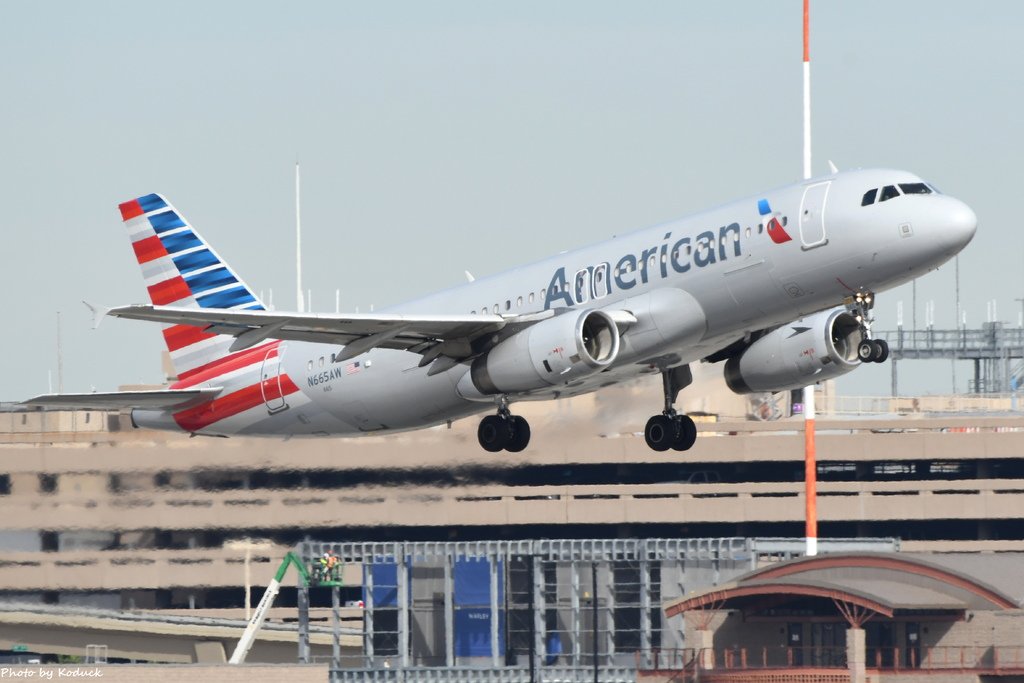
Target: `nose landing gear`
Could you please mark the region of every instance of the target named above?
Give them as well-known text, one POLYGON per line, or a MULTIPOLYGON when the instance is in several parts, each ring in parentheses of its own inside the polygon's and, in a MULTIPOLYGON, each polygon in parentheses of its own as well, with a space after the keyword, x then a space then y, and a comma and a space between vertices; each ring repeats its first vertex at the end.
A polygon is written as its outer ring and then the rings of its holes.
POLYGON ((528 421, 520 416, 512 415, 508 407, 508 398, 503 396, 498 399, 499 408, 497 414, 484 417, 481 421, 478 428, 478 440, 482 448, 489 452, 498 452, 504 450, 511 452, 520 452, 526 448, 530 441, 531 433, 528 421))
POLYGON ((855 315, 861 327, 862 339, 857 348, 858 359, 863 363, 883 363, 889 356, 889 346, 885 340, 872 339, 871 330, 871 325, 873 318, 869 317, 874 304, 874 295, 870 292, 856 294, 850 305, 851 312, 855 315))
POLYGON ((644 433, 646 443, 651 449, 659 452, 668 450, 685 451, 693 446, 697 437, 697 430, 694 421, 685 414, 679 414, 673 407, 680 390, 692 382, 692 377, 688 365, 662 370, 665 407, 662 414, 653 416, 647 422, 644 433))

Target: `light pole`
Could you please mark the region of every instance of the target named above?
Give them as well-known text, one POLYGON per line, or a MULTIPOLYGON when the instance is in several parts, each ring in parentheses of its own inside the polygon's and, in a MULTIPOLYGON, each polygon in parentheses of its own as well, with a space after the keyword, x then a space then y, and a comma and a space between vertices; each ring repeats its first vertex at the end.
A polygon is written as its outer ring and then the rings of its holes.
POLYGON ((253 551, 269 551, 273 548, 273 544, 270 540, 260 539, 256 540, 249 538, 230 540, 224 543, 224 547, 230 550, 237 551, 244 551, 244 578, 245 600, 245 617, 247 621, 251 618, 251 559, 253 551))

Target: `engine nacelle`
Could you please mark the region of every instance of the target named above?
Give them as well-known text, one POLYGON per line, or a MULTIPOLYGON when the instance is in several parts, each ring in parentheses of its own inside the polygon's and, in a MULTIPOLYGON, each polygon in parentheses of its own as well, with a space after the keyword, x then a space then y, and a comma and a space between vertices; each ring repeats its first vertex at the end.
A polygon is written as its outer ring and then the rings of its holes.
POLYGON ((540 322, 502 341, 487 353, 473 362, 471 370, 459 383, 459 393, 469 398, 476 392, 486 395, 532 391, 572 381, 599 371, 611 364, 618 354, 620 338, 616 325, 608 314, 597 309, 563 314, 540 322))
POLYGON ((862 339, 861 327, 855 317, 844 309, 834 309, 819 313, 780 327, 757 340, 740 354, 729 359, 726 363, 724 371, 726 383, 734 393, 775 392, 799 388, 848 373, 860 364, 857 355, 857 347, 862 339))

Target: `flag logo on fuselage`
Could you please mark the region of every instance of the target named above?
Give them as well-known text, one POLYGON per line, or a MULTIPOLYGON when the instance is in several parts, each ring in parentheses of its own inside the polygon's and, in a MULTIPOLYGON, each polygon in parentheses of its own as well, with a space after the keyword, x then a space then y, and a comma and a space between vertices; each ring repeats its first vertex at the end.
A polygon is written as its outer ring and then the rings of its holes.
POLYGON ((759 214, 763 217, 771 216, 764 224, 768 235, 775 244, 781 244, 792 240, 791 236, 785 230, 779 219, 778 214, 773 214, 767 199, 759 199, 758 204, 759 214))

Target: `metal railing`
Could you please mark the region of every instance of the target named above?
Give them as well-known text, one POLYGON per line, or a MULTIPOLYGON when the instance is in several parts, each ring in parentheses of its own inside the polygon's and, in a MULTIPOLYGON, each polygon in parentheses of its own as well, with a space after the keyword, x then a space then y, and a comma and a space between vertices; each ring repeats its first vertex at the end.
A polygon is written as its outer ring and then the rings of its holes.
POLYGON ((884 339, 893 351, 906 352, 977 353, 986 352, 989 356, 993 350, 1016 347, 1019 351, 1024 345, 1024 329, 1004 327, 1000 324, 989 324, 979 329, 939 329, 929 328, 914 330, 901 329, 875 332, 874 337, 884 339))
POLYGON ((637 670, 646 672, 661 671, 704 671, 774 669, 786 669, 806 667, 818 669, 826 668, 847 669, 847 655, 845 646, 808 646, 794 647, 784 646, 742 647, 736 646, 722 649, 702 648, 662 649, 652 650, 649 656, 637 652, 637 670))
MULTIPOLYGON (((532 672, 524 667, 485 668, 481 667, 412 667, 404 669, 390 668, 362 669, 332 669, 330 673, 330 683, 526 683, 589 683, 595 680, 595 673, 592 667, 543 667, 532 672)), ((600 683, 634 683, 637 679, 637 671, 630 667, 603 667, 598 668, 596 680, 600 683)))
POLYGON ((866 667, 882 670, 903 670, 910 669, 921 670, 1024 671, 1024 646, 922 646, 918 647, 868 647, 866 654, 866 667))
POLYGON ((942 414, 968 414, 1001 413, 1018 410, 1020 397, 1012 393, 992 393, 979 395, 963 394, 937 395, 912 397, 825 395, 817 398, 819 415, 824 416, 851 415, 891 415, 918 416, 942 414))
MULTIPOLYGON (((722 649, 699 649, 693 648, 652 650, 650 654, 636 653, 637 670, 644 673, 665 672, 679 672, 692 675, 698 672, 722 672, 776 669, 846 669, 848 665, 846 646, 806 646, 802 647, 734 647, 722 649)), ((866 647, 866 668, 882 671, 903 671, 912 670, 931 671, 1024 672, 1024 645, 1005 646, 929 646, 907 647, 866 647)))

